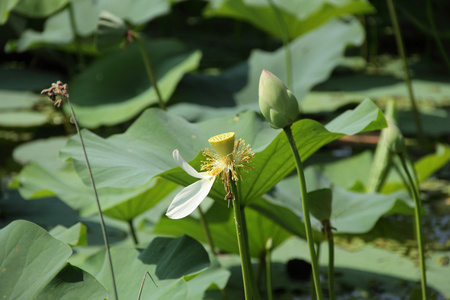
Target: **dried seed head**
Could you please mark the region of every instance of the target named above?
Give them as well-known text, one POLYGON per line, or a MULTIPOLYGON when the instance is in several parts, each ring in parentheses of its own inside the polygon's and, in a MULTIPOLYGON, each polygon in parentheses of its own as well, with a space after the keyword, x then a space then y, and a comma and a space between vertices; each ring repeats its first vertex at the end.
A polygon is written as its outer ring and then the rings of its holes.
POLYGON ((46 95, 49 97, 51 101, 56 102, 53 104, 59 108, 63 100, 63 98, 67 98, 69 96, 68 91, 68 84, 64 84, 60 81, 55 82, 57 83, 52 83, 51 87, 47 89, 42 90, 40 94, 46 95), (58 101, 57 99, 58 96, 58 101))

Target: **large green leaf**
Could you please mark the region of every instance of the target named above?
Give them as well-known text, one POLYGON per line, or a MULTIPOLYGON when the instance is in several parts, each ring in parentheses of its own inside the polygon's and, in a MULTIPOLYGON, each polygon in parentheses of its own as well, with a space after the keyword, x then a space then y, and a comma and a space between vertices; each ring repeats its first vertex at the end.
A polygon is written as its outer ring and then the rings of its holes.
MULTIPOLYGON (((413 213, 413 204, 412 200, 406 191, 399 191, 390 194, 360 193, 347 190, 339 187, 343 185, 349 188, 350 184, 343 182, 337 184, 332 188, 333 196, 332 207, 330 220, 332 226, 337 229, 336 234, 343 234, 347 233, 354 234, 365 233, 372 229, 380 218, 385 215, 394 213, 412 215, 413 213)), ((297 236, 305 237, 304 230, 303 217, 298 178, 293 176, 285 179, 278 183, 270 199, 265 199, 251 204, 251 207, 269 218, 278 222, 281 226, 297 236)), ((327 170, 326 165, 307 167, 305 173, 307 184, 307 190, 311 191, 332 186, 335 183, 328 180, 322 172, 327 170)), ((311 220, 314 230, 315 228, 314 236, 317 241, 321 240, 320 229, 321 231, 321 222, 312 216, 311 220)), ((351 175, 354 171, 358 175, 358 167, 351 163, 346 166, 352 169, 351 175)), ((339 161, 340 171, 340 176, 344 176, 346 172, 342 172, 342 163, 339 161)), ((366 156, 360 156, 359 162, 363 158, 366 156)), ((324 174, 334 174, 332 171, 324 174)), ((348 181, 353 184, 355 181, 348 181)), ((334 162, 332 170, 334 170, 334 162)), ((336 178, 340 178, 337 174, 336 178)), ((364 165, 359 166, 364 168, 364 165)))
POLYGON ((33 299, 58 273, 66 265, 68 257, 72 254, 71 248, 66 244, 54 238, 42 228, 30 222, 20 220, 11 223, 0 231, 0 297, 6 299, 33 299))
MULTIPOLYGON (((138 186, 146 183, 153 177, 169 169, 163 176, 180 184, 187 185, 195 180, 179 168, 171 169, 176 165, 172 157, 172 151, 177 148, 187 161, 196 156, 190 163, 198 170, 203 158, 197 152, 208 146, 207 141, 210 137, 224 132, 235 131, 237 137, 242 137, 252 146, 256 154, 253 163, 254 170, 242 174, 243 182, 241 190, 243 203, 249 203, 268 191, 279 181, 290 173, 294 168, 294 163, 285 134, 271 129, 267 123, 262 121, 252 112, 246 112, 237 117, 229 117, 210 120, 195 125, 157 109, 149 109, 130 128, 125 134, 112 136, 108 139, 103 139, 86 130, 83 131, 92 167, 99 187, 111 186, 120 187, 138 186), (147 128, 156 129, 149 132, 147 128)), ((382 128, 386 125, 384 118, 380 110, 368 99, 354 110, 347 112, 325 127, 314 120, 305 119, 295 123, 292 129, 302 160, 307 158, 324 145, 344 135, 382 128)), ((73 136, 61 153, 64 158, 72 158, 76 168, 83 180, 88 184, 89 180, 79 148, 79 142, 73 136)), ((216 182, 210 196, 216 199, 223 199, 224 192, 221 184, 216 182)))
MULTIPOLYGON (((165 238, 157 238, 151 242, 149 246, 139 254, 138 251, 132 248, 112 248, 111 252, 119 297, 125 299, 133 299, 137 297, 144 275, 148 271, 155 281, 158 287, 157 288, 149 278, 146 279, 141 299, 185 299, 188 291, 186 283, 181 277, 182 276, 199 273, 209 266, 209 259, 207 254, 203 247, 196 241, 186 236, 177 239, 165 238)), ((111 281, 107 259, 97 278, 112 292, 111 281)))
MULTIPOLYGON (((136 116, 144 109, 158 102, 158 98, 155 89, 151 86, 139 48, 135 43, 125 50, 116 50, 97 60, 82 73, 75 77, 70 83, 70 95, 79 121, 82 126, 93 128, 103 125, 114 125, 136 116)), ((174 40, 156 40, 145 42, 146 50, 152 62, 153 69, 163 101, 167 102, 177 84, 185 73, 197 69, 201 56, 200 52, 189 49, 184 45, 174 40)))
MULTIPOLYGON (((16 160, 23 163, 28 163, 15 178, 13 183, 19 190, 22 196, 27 199, 34 199, 52 196, 56 195, 70 207, 78 211, 83 216, 91 215, 98 212, 91 186, 83 183, 75 172, 71 162, 65 162, 58 159, 57 153, 63 146, 67 139, 63 138, 52 138, 45 140, 38 140, 22 145, 15 149, 13 156, 16 160)), ((102 208, 104 214, 117 219, 128 221, 141 214, 155 205, 176 188, 176 184, 163 179, 156 179, 140 186, 123 189, 119 188, 99 188, 98 193, 102 208)))
POLYGON ((318 27, 333 18, 339 17, 343 15, 358 14, 373 12, 373 7, 366 1, 355 1, 349 0, 336 2, 328 0, 314 1, 297 1, 283 0, 273 1, 275 6, 271 6, 270 1, 262 0, 258 1, 240 0, 212 0, 204 11, 205 15, 209 17, 217 16, 222 17, 230 17, 250 22, 257 27, 274 36, 283 38, 285 34, 285 25, 289 39, 293 39, 305 33, 318 27), (284 25, 280 24, 283 21, 284 25))
MULTIPOLYGON (((250 109, 258 110, 258 84, 260 75, 263 69, 269 70, 286 83, 285 49, 281 48, 273 52, 265 52, 261 50, 254 50, 246 63, 230 69, 219 76, 191 76, 182 81, 173 97, 173 101, 186 102, 190 103, 181 103, 172 108, 175 113, 196 120, 203 120, 239 112, 250 109), (213 107, 223 107, 219 110, 214 110, 213 107)), ((293 93, 300 102, 315 85, 327 79, 332 71, 341 62, 344 51, 348 45, 358 45, 362 43, 364 36, 363 30, 358 21, 354 20, 347 22, 332 20, 322 26, 296 39, 290 43, 292 58, 293 93)), ((362 101, 364 97, 359 97, 358 102, 362 101)))
MULTIPOLYGON (((258 212, 251 209, 245 209, 245 217, 247 225, 249 244, 249 249, 251 257, 258 257, 265 252, 265 246, 268 238, 272 238, 274 247, 282 243, 290 234, 275 222, 265 217, 258 212)), ((211 208, 204 214, 215 246, 224 251, 239 254, 236 234, 235 221, 231 207, 227 207, 224 203, 219 203, 215 202, 211 208)), ((173 235, 174 236, 180 236, 184 234, 188 234, 196 239, 205 243, 207 242, 203 228, 199 220, 190 216, 179 220, 172 220, 166 217, 162 217, 154 229, 156 233, 173 235)))

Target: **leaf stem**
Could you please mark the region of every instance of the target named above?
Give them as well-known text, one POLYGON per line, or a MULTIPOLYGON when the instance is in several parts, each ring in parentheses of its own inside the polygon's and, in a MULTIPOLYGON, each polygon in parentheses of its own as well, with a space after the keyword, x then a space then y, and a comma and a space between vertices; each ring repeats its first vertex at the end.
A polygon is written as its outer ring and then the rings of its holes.
POLYGON ((290 125, 289 125, 284 128, 283 129, 286 135, 292 151, 294 157, 299 178, 301 197, 302 208, 305 221, 305 225, 306 237, 311 259, 312 271, 316 294, 318 300, 322 300, 323 299, 320 281, 317 258, 316 253, 314 247, 309 210, 307 196, 306 182, 302 164, 301 160, 292 132, 290 125))
POLYGON ((256 285, 254 278, 252 266, 248 246, 248 239, 243 208, 240 204, 240 200, 236 184, 231 178, 231 174, 229 174, 230 178, 230 188, 231 192, 234 196, 233 205, 233 211, 235 220, 236 232, 238 243, 239 252, 241 260, 241 264, 243 281, 244 287, 245 299, 250 300, 252 299, 259 300, 260 298, 256 285))
POLYGON ((396 13, 394 5, 392 0, 387 0, 387 4, 392 24, 394 29, 395 37, 399 54, 402 60, 405 78, 405 82, 407 86, 409 96, 412 108, 414 119, 417 127, 418 133, 420 140, 425 141, 425 137, 421 121, 413 92, 410 76, 406 60, 406 56, 402 39, 400 28, 398 22, 396 13))
POLYGON ((322 222, 324 231, 327 239, 328 245, 328 277, 329 295, 329 299, 331 300, 335 300, 334 281, 334 241, 333 237, 332 228, 329 220, 325 220, 322 222))
POLYGON ((424 249, 422 232, 421 219, 420 208, 421 210, 421 202, 419 194, 418 189, 411 175, 406 163, 405 153, 398 154, 403 168, 408 180, 408 186, 413 198, 415 205, 414 204, 415 220, 415 229, 417 237, 418 248, 419 252, 419 260, 421 275, 422 299, 425 300, 427 299, 427 290, 426 269, 424 253, 424 249))
POLYGON ((206 238, 211 250, 211 252, 215 257, 216 255, 215 248, 212 237, 210 232, 209 227, 206 221, 205 216, 200 206, 197 207, 200 217, 201 224, 203 228, 206 238))
POLYGON ((129 220, 127 222, 129 226, 131 235, 134 243, 136 245, 138 245, 139 242, 138 241, 137 235, 133 225, 133 219, 129 220))
POLYGON ((166 110, 166 108, 156 80, 150 58, 146 50, 144 43, 142 39, 138 33, 134 33, 134 36, 138 42, 140 50, 149 79, 150 82, 153 87, 154 88, 158 98, 158 102, 161 109, 166 110))
POLYGON ((118 300, 118 296, 113 267, 111 255, 110 251, 110 247, 108 238, 105 224, 99 199, 95 183, 86 151, 79 124, 72 105, 70 99, 69 94, 66 94, 65 97, 66 98, 72 113, 72 117, 75 124, 80 141, 84 157, 92 187, 98 210, 100 218, 100 222, 103 236, 106 248, 108 262, 110 269, 114 295, 114 299, 118 300))

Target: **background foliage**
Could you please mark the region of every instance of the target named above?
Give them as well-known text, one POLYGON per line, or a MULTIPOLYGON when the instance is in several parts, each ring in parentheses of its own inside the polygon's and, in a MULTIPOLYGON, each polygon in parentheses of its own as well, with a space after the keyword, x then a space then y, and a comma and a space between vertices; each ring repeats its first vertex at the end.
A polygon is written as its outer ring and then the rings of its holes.
MULTIPOLYGON (((447 281, 450 229, 448 220, 450 108, 449 20, 444 13, 450 9, 447 1, 395 1, 403 35, 412 82, 428 144, 419 142, 385 1, 331 0, 220 0, 200 1, 138 0, 128 1, 54 0, 50 1, 4 0, 0 2, 0 179, 0 295, 9 299, 19 298, 98 299, 111 297, 111 288, 95 202, 68 106, 56 109, 39 92, 58 79, 68 83, 70 95, 81 125, 107 225, 120 299, 136 298, 146 270, 157 280, 158 288, 147 278, 141 299, 221 299, 225 289, 230 299, 243 297, 233 217, 223 198, 223 185, 216 183, 203 207, 219 256, 211 254, 197 213, 178 221, 163 216, 175 193, 195 180, 178 168, 170 155, 175 148, 198 170, 209 137, 230 130, 250 144, 256 154, 253 164, 255 170, 244 174, 241 189, 250 235, 250 250, 259 278, 259 288, 265 293, 263 258, 267 239, 273 238, 273 284, 277 299, 308 298, 309 285, 295 280, 299 274, 286 271, 292 259, 308 259, 297 179, 292 173, 295 166, 284 134, 273 129, 258 115, 258 80, 262 69, 267 69, 287 83, 299 101, 302 119, 293 125, 294 136, 306 166, 308 190, 333 187, 332 223, 336 229, 336 292, 344 299, 376 299, 417 295, 418 268, 412 221, 412 201, 398 174, 392 169, 380 193, 367 193, 378 132, 387 125, 381 110, 393 98, 399 108, 398 124, 404 135, 420 181, 424 205, 429 285, 438 299, 450 298, 450 289, 447 281), (143 52, 150 61, 158 88, 150 82, 143 52), (286 61, 285 43, 292 61, 286 61), (159 93, 166 110, 160 109, 159 93)), ((319 221, 313 219, 315 242, 323 242, 319 221)), ((327 255, 321 254, 320 263, 325 268, 327 255)))

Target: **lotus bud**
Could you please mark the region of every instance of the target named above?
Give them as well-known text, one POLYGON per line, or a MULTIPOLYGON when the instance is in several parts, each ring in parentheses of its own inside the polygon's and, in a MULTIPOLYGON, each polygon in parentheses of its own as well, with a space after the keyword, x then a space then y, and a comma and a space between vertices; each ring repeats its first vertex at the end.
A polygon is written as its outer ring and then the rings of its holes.
POLYGON ((259 86, 259 105, 263 115, 273 128, 278 129, 283 128, 293 123, 299 115, 299 109, 297 100, 290 90, 286 87, 280 79, 267 70, 263 70, 260 77, 259 86))

